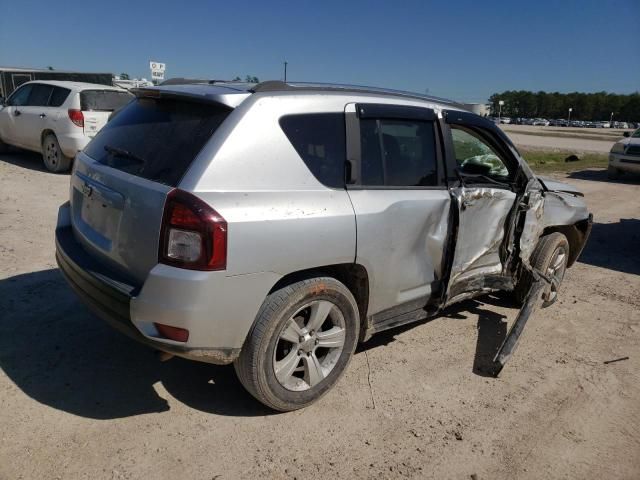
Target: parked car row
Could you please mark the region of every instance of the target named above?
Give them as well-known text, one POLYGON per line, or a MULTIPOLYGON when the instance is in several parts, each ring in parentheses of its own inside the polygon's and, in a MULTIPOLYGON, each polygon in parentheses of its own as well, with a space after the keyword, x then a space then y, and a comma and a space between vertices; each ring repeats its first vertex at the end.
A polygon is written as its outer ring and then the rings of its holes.
POLYGON ((45 167, 52 172, 64 172, 70 169, 73 159, 89 142, 107 122, 111 114, 121 108, 133 99, 133 95, 124 89, 96 84, 65 81, 32 81, 22 85, 0 104, 0 151, 5 150, 9 145, 41 153, 45 167))
POLYGON ((567 127, 590 128, 608 128, 627 129, 640 128, 640 122, 622 122, 616 121, 612 122, 606 121, 588 121, 578 120, 556 119, 532 118, 527 118, 519 117, 515 118, 505 117, 489 117, 490 120, 497 124, 533 125, 534 126, 554 126, 567 127))

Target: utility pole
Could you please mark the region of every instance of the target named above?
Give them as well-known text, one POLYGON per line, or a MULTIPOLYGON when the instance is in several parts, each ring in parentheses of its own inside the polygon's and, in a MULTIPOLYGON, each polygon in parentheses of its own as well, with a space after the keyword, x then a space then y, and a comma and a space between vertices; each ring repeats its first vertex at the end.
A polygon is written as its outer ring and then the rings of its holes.
POLYGON ((504 102, 503 100, 499 100, 498 105, 499 103, 499 112, 498 121, 499 125, 501 121, 501 111, 503 104, 504 106, 504 102))
POLYGON ((609 124, 610 122, 610 128, 613 128, 613 120, 614 112, 611 112, 610 120, 609 124))
POLYGON ((287 68, 288 62, 286 61, 284 61, 284 81, 286 84, 287 80, 287 68))
POLYGON ((572 108, 569 108, 568 111, 568 124, 567 126, 571 127, 570 123, 572 108))

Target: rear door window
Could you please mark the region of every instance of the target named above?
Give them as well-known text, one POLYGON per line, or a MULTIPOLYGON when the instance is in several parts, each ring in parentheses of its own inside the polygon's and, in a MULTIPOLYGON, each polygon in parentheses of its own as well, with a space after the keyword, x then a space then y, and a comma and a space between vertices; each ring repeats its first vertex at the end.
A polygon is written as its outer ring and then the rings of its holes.
POLYGON ((53 89, 51 85, 38 84, 34 84, 28 99, 26 106, 47 106, 53 89))
POLYGON ((123 107, 133 99, 133 95, 127 92, 123 92, 110 90, 83 90, 80 94, 81 111, 116 111, 123 107))
POLYGON ((365 186, 408 187, 426 187, 438 185, 438 175, 436 145, 434 123, 430 121, 391 119, 362 119, 360 123, 361 141, 361 183, 365 186))
POLYGON ((312 114, 297 114, 284 116, 280 120, 281 127, 289 140, 316 179, 326 186, 334 188, 344 188, 344 169, 346 157, 345 136, 345 122, 343 113, 314 113, 312 114))
POLYGON ((121 110, 105 125, 84 150, 86 154, 104 165, 144 178, 172 186, 176 186, 204 145, 232 110, 220 106, 168 99, 140 98, 130 103, 121 110))
POLYGON ((60 107, 66 100, 70 92, 70 90, 66 88, 54 86, 53 91, 49 100, 49 106, 54 107, 60 107))

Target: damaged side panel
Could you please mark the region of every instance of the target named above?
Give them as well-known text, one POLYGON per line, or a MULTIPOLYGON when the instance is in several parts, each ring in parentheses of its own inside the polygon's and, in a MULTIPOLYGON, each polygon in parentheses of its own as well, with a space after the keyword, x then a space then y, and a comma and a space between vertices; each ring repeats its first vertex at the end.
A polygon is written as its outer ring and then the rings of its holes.
POLYGON ((450 199, 447 189, 430 190, 405 190, 400 192, 391 190, 348 190, 357 218, 357 248, 356 263, 363 265, 369 274, 370 290, 377 292, 369 300, 368 315, 373 316, 383 312, 385 317, 405 313, 405 310, 425 305, 434 291, 438 290, 443 276, 443 251, 448 239, 450 199))
POLYGON ((526 210, 522 231, 520 235, 519 246, 519 259, 529 267, 529 260, 533 252, 544 229, 544 225, 543 220, 545 208, 545 198, 541 187, 536 179, 531 179, 527 186, 525 195, 519 208, 526 210))
POLYGON ((506 189, 485 187, 479 188, 458 187, 451 190, 454 207, 459 211, 458 233, 450 272, 447 295, 447 305, 460 300, 467 293, 475 294, 484 291, 490 291, 507 287, 504 283, 504 268, 501 249, 505 235, 507 222, 516 199, 516 194, 506 189))

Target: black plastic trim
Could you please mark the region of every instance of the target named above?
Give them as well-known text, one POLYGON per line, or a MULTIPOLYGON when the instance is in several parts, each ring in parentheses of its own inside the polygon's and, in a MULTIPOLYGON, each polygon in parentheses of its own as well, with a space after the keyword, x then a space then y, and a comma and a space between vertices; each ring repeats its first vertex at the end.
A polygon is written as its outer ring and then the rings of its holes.
POLYGON ((411 106, 392 104, 379 104, 359 103, 355 105, 358 117, 364 119, 368 118, 391 119, 433 121, 438 118, 433 109, 422 107, 411 106))

